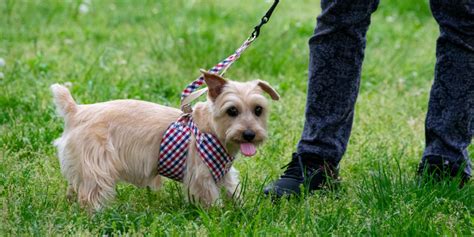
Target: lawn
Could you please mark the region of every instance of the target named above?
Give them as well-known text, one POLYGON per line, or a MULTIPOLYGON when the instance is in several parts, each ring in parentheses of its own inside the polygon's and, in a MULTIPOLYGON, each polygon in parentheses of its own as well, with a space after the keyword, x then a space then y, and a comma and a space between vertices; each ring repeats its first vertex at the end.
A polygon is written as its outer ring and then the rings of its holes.
POLYGON ((2 0, 0 4, 0 57, 5 60, 0 81, 0 236, 35 235, 101 235, 105 234, 162 235, 308 235, 392 235, 397 236, 474 235, 474 186, 472 182, 461 190, 449 182, 432 185, 419 185, 415 179, 415 170, 424 148, 424 121, 435 62, 435 44, 439 28, 431 16, 427 1, 399 0, 384 0, 372 18, 353 130, 348 150, 341 164, 342 187, 336 192, 320 192, 304 200, 291 199, 273 203, 262 195, 262 186, 281 175, 281 167, 288 162, 301 133, 305 100, 308 56, 307 40, 311 36, 320 8, 317 0, 281 1, 271 20, 263 29, 260 37, 228 72, 227 77, 242 81, 259 78, 269 81, 282 95, 281 101, 273 103, 269 124, 269 139, 254 158, 240 158, 235 165, 241 172, 245 196, 242 204, 204 210, 185 203, 180 185, 168 181, 160 192, 155 192, 120 183, 116 200, 101 212, 90 215, 77 204, 66 201, 66 182, 60 173, 59 164, 52 142, 62 133, 62 120, 55 115, 49 86, 56 82, 70 84, 75 99, 82 104, 125 98, 140 99, 177 107, 181 90, 199 75, 199 68, 209 68, 228 55, 243 42, 272 2, 263 0, 219 1, 204 0, 120 1, 85 1, 67 0, 2 0))

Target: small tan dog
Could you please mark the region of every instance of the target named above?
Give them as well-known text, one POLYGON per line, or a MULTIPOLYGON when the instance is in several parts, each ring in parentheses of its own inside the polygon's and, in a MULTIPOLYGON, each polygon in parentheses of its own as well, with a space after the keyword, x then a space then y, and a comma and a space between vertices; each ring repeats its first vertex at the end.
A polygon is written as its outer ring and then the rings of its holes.
MULTIPOLYGON (((157 170, 160 145, 164 133, 172 123, 178 120, 184 114, 180 110, 148 102, 135 100, 117 100, 101 103, 82 105, 76 104, 67 88, 55 83, 51 87, 58 113, 65 119, 64 133, 54 143, 58 150, 61 170, 69 185, 67 193, 68 198, 72 198, 77 194, 78 201, 83 206, 96 209, 103 207, 115 194, 115 185, 120 181, 125 181, 140 187, 150 187, 155 190, 161 186, 161 177, 157 170)), ((198 102, 193 108, 192 119, 200 131, 215 135, 230 155, 234 157, 240 151, 247 156, 255 155, 255 146, 259 146, 266 137, 266 123, 268 112, 268 102, 262 93, 267 92, 274 101, 279 99, 278 93, 266 82, 258 80, 243 83, 227 80, 217 75, 201 71, 208 86, 207 102, 198 102)), ((210 171, 196 150, 196 146, 189 145, 184 176, 185 194, 188 200, 196 200, 205 206, 213 205, 219 198, 220 190, 224 187, 229 197, 239 193, 239 184, 238 171, 231 167, 218 183, 213 178, 210 171)), ((191 145, 195 141, 195 137, 191 136, 191 145)))

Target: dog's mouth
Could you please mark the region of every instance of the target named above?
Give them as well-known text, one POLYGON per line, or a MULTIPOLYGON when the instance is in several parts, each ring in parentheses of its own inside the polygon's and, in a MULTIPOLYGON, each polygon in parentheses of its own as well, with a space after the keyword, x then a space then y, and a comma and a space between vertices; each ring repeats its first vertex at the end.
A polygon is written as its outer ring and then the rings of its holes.
POLYGON ((240 152, 245 156, 250 157, 255 155, 256 153, 256 148, 254 144, 250 143, 241 143, 240 146, 240 152))
POLYGON ((231 137, 227 140, 226 144, 230 145, 232 151, 236 151, 238 149, 243 156, 250 157, 254 156, 257 152, 257 147, 258 147, 262 144, 266 137, 264 136, 256 136, 255 139, 250 140, 252 141, 245 140, 239 136, 240 137, 231 137))

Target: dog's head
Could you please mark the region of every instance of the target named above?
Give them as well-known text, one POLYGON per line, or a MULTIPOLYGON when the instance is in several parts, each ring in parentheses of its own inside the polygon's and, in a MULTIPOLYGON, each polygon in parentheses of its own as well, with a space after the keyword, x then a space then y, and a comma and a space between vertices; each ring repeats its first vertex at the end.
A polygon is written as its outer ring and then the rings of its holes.
POLYGON ((208 100, 211 104, 212 124, 214 130, 219 138, 223 139, 227 147, 239 148, 242 154, 246 156, 253 156, 256 152, 256 146, 260 145, 267 136, 268 99, 262 94, 266 93, 274 100, 279 100, 280 96, 267 82, 261 80, 257 80, 246 82, 238 82, 224 79, 218 75, 209 73, 201 69, 208 88, 208 100))

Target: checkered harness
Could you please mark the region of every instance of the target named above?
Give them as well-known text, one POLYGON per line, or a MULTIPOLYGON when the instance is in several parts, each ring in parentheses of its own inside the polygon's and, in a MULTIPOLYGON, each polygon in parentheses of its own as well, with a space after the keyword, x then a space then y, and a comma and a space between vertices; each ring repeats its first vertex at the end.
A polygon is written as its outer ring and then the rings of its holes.
MULTIPOLYGON (((158 169, 158 173, 163 176, 182 182, 184 177, 184 172, 186 168, 186 159, 188 155, 190 147, 191 135, 194 135, 196 141, 195 146, 202 160, 209 169, 212 176, 216 182, 220 181, 224 175, 228 172, 235 157, 230 156, 215 135, 208 133, 204 133, 199 130, 195 124, 189 111, 182 111, 186 112, 175 122, 173 122, 165 132, 160 145, 160 151, 158 169)), ((231 55, 210 69, 209 72, 222 75, 240 56, 243 51, 249 47, 256 37, 250 37, 231 55)), ((197 90, 200 86, 204 84, 204 77, 200 76, 186 87, 181 94, 181 101, 197 90)))
POLYGON ((161 143, 159 159, 158 172, 160 175, 179 181, 183 181, 184 176, 184 172, 186 168, 186 159, 188 155, 190 147, 191 135, 193 135, 195 139, 195 147, 202 160, 209 169, 212 176, 217 183, 229 170, 235 157, 230 156, 214 134, 204 133, 199 130, 193 120, 190 114, 185 114, 176 121, 172 123, 166 131, 164 135, 161 143))

